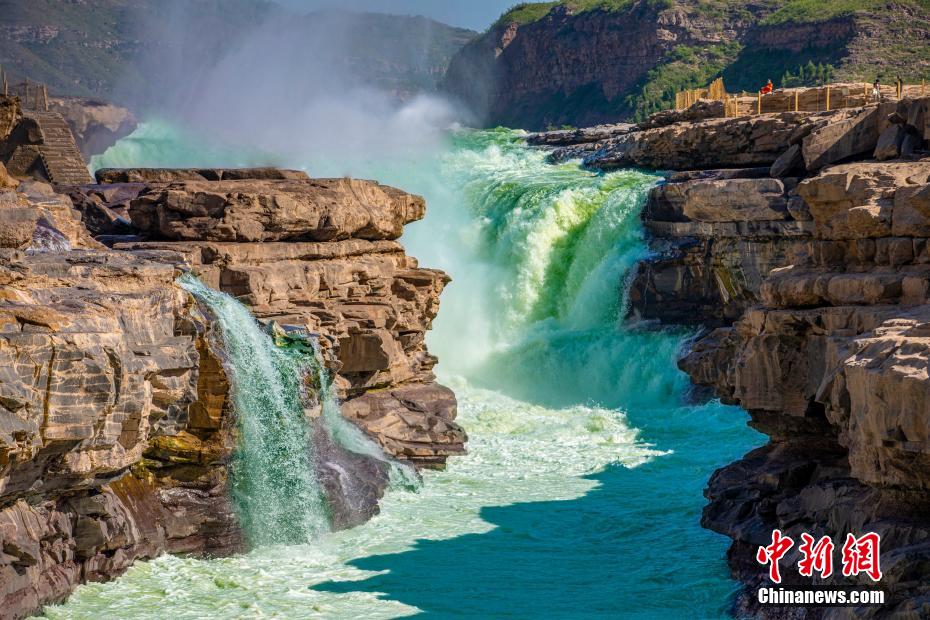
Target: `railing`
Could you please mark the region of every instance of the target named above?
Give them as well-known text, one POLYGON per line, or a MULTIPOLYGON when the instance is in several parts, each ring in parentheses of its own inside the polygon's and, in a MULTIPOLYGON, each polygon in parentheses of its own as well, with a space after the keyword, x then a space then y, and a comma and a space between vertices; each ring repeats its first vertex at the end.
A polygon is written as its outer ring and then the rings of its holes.
POLYGON ((700 99, 707 99, 723 101, 727 97, 722 77, 716 79, 706 88, 681 91, 676 93, 676 109, 686 109, 700 99))
POLYGON ((22 82, 14 84, 9 84, 7 72, 0 66, 0 87, 4 96, 16 96, 20 98, 22 109, 30 109, 38 111, 49 111, 49 105, 48 90, 45 84, 31 82, 27 79, 22 82))
POLYGON ((817 87, 804 87, 779 89, 767 94, 743 92, 737 95, 724 92, 722 79, 718 78, 707 89, 695 89, 676 93, 676 109, 685 109, 701 98, 723 101, 725 116, 729 117, 790 111, 812 112, 827 111, 842 108, 860 107, 878 101, 891 100, 930 95, 930 87, 926 83, 881 85, 877 97, 873 91, 873 85, 865 83, 838 83, 817 87))

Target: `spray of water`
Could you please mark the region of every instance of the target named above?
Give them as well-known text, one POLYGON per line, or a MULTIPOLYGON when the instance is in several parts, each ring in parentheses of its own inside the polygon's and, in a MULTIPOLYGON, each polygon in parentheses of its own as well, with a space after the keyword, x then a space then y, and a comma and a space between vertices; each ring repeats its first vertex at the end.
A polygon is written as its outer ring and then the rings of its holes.
POLYGON ((328 11, 307 15, 270 3, 226 3, 219 0, 167 0, 155 13, 139 12, 140 72, 148 79, 141 85, 134 81, 123 95, 147 122, 168 120, 187 134, 218 145, 227 153, 247 149, 254 154, 252 165, 285 165, 311 153, 340 163, 337 175, 353 173, 354 162, 382 159, 387 152, 396 156, 437 146, 442 140, 442 131, 465 114, 436 94, 427 82, 449 43, 440 26, 429 20, 328 11))
POLYGON ((409 490, 417 490, 421 484, 421 478, 412 466, 387 456, 377 443, 376 443, 356 426, 342 416, 338 402, 333 391, 333 385, 323 361, 323 356, 317 341, 312 341, 316 362, 314 366, 325 428, 336 445, 350 452, 371 458, 389 467, 389 477, 390 487, 395 489, 402 488, 409 490))

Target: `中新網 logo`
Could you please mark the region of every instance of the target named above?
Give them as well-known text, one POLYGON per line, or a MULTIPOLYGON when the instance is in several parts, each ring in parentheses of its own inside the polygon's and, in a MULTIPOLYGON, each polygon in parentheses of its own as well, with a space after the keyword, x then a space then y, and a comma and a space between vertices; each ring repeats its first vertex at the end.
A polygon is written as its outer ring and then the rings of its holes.
MULTIPOLYGON (((842 575, 849 577, 864 574, 877 583, 882 577, 880 566, 880 536, 876 533, 868 533, 858 537, 849 532, 841 550, 842 575)), ((833 558, 835 545, 830 537, 824 536, 818 540, 804 532, 801 536, 802 541, 798 549, 802 556, 798 564, 799 575, 810 577, 817 573, 824 579, 834 574, 833 558)), ((772 533, 772 542, 768 545, 759 547, 755 558, 760 564, 769 566, 769 579, 778 585, 782 580, 779 562, 796 543, 792 538, 783 534, 781 530, 776 529, 772 533)))

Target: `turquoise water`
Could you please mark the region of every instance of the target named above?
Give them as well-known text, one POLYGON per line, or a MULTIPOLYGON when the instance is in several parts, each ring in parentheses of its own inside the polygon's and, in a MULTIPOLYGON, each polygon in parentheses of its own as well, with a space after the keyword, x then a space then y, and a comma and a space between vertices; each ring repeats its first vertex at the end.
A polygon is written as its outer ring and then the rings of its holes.
POLYGON ((355 173, 426 195, 430 207, 426 220, 409 227, 402 242, 424 265, 444 268, 453 276, 428 344, 440 358, 439 376, 460 397, 460 421, 470 433, 469 455, 451 460, 445 472, 426 472, 421 489, 390 491, 377 518, 350 531, 322 534, 306 545, 263 545, 240 557, 209 560, 167 557, 137 565, 115 583, 83 585, 65 604, 45 610, 52 618, 93 618, 102 614, 128 618, 388 618, 404 616, 491 618, 711 618, 724 617, 734 588, 725 563, 726 539, 699 528, 702 490, 711 472, 761 442, 739 410, 714 403, 694 407, 686 402, 687 379, 674 367, 678 349, 688 333, 639 330, 622 322, 626 282, 644 247, 638 213, 655 177, 634 170, 597 175, 572 164, 549 166, 541 153, 526 148, 515 131, 457 132, 420 153, 339 162, 314 153, 277 159, 241 148, 190 146, 202 140, 157 123, 145 126, 94 163, 98 165, 242 165, 256 163, 306 167, 316 175, 355 173))

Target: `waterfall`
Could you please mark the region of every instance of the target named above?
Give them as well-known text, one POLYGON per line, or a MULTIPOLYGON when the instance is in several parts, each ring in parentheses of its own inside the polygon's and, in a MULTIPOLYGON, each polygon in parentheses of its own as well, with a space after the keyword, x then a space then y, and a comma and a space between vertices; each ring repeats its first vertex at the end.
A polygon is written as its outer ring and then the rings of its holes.
POLYGON ((329 529, 328 509, 314 467, 311 428, 305 412, 306 397, 303 377, 307 367, 306 357, 299 352, 277 347, 244 306, 229 295, 210 289, 189 273, 179 278, 179 284, 210 309, 221 336, 231 373, 232 399, 237 422, 238 440, 231 469, 231 491, 243 530, 252 544, 275 544, 306 541, 329 529))
MULTIPOLYGON (((52 620, 112 616, 138 619, 260 616, 388 619, 413 615, 499 617, 517 610, 525 617, 617 616, 651 618, 663 613, 706 618, 723 617, 734 586, 723 558, 728 540, 701 528, 702 490, 713 470, 762 442, 740 411, 714 403, 696 406, 682 399, 688 380, 674 365, 685 332, 635 328, 624 322, 627 284, 645 249, 639 213, 657 176, 631 169, 601 174, 570 164, 548 165, 545 152, 527 148, 519 131, 453 132, 448 149, 416 160, 373 157, 360 169, 318 151, 287 162, 323 176, 350 172, 424 195, 430 205, 425 220, 406 227, 403 246, 424 265, 442 268, 452 276, 427 344, 439 358, 440 381, 456 390, 460 423, 469 431, 468 455, 450 459, 446 471, 424 471, 425 483, 417 493, 397 492, 383 498, 380 518, 312 545, 259 548, 232 561, 170 556, 134 567, 119 581, 83 586, 64 607, 45 610, 52 620)), ((340 416, 316 352, 305 350, 297 367, 308 372, 323 411, 308 424, 317 483, 323 493, 374 444, 340 416), (333 445, 348 446, 329 467, 333 445)), ((266 161, 239 151, 186 158, 203 143, 183 134, 149 130, 122 141, 97 162, 101 165, 223 165, 266 161)), ((364 464, 388 473, 379 451, 364 464)), ((328 501, 330 518, 340 506, 328 501)), ((297 343, 281 342, 291 352, 297 343)))
POLYGON ((366 459, 375 463, 374 472, 387 471, 389 486, 416 489, 420 479, 414 468, 386 456, 379 445, 343 417, 317 341, 266 333, 244 305, 228 295, 209 288, 189 273, 179 277, 179 284, 209 308, 221 335, 231 377, 232 399, 237 422, 238 440, 231 469, 233 499, 244 531, 254 545, 306 542, 330 528, 334 521, 344 525, 355 524, 373 509, 357 465, 366 459), (332 501, 336 493, 341 509, 350 515, 335 520, 332 501), (334 481, 329 490, 320 478, 327 475, 334 481), (319 415, 308 415, 310 409, 319 410, 319 415))

